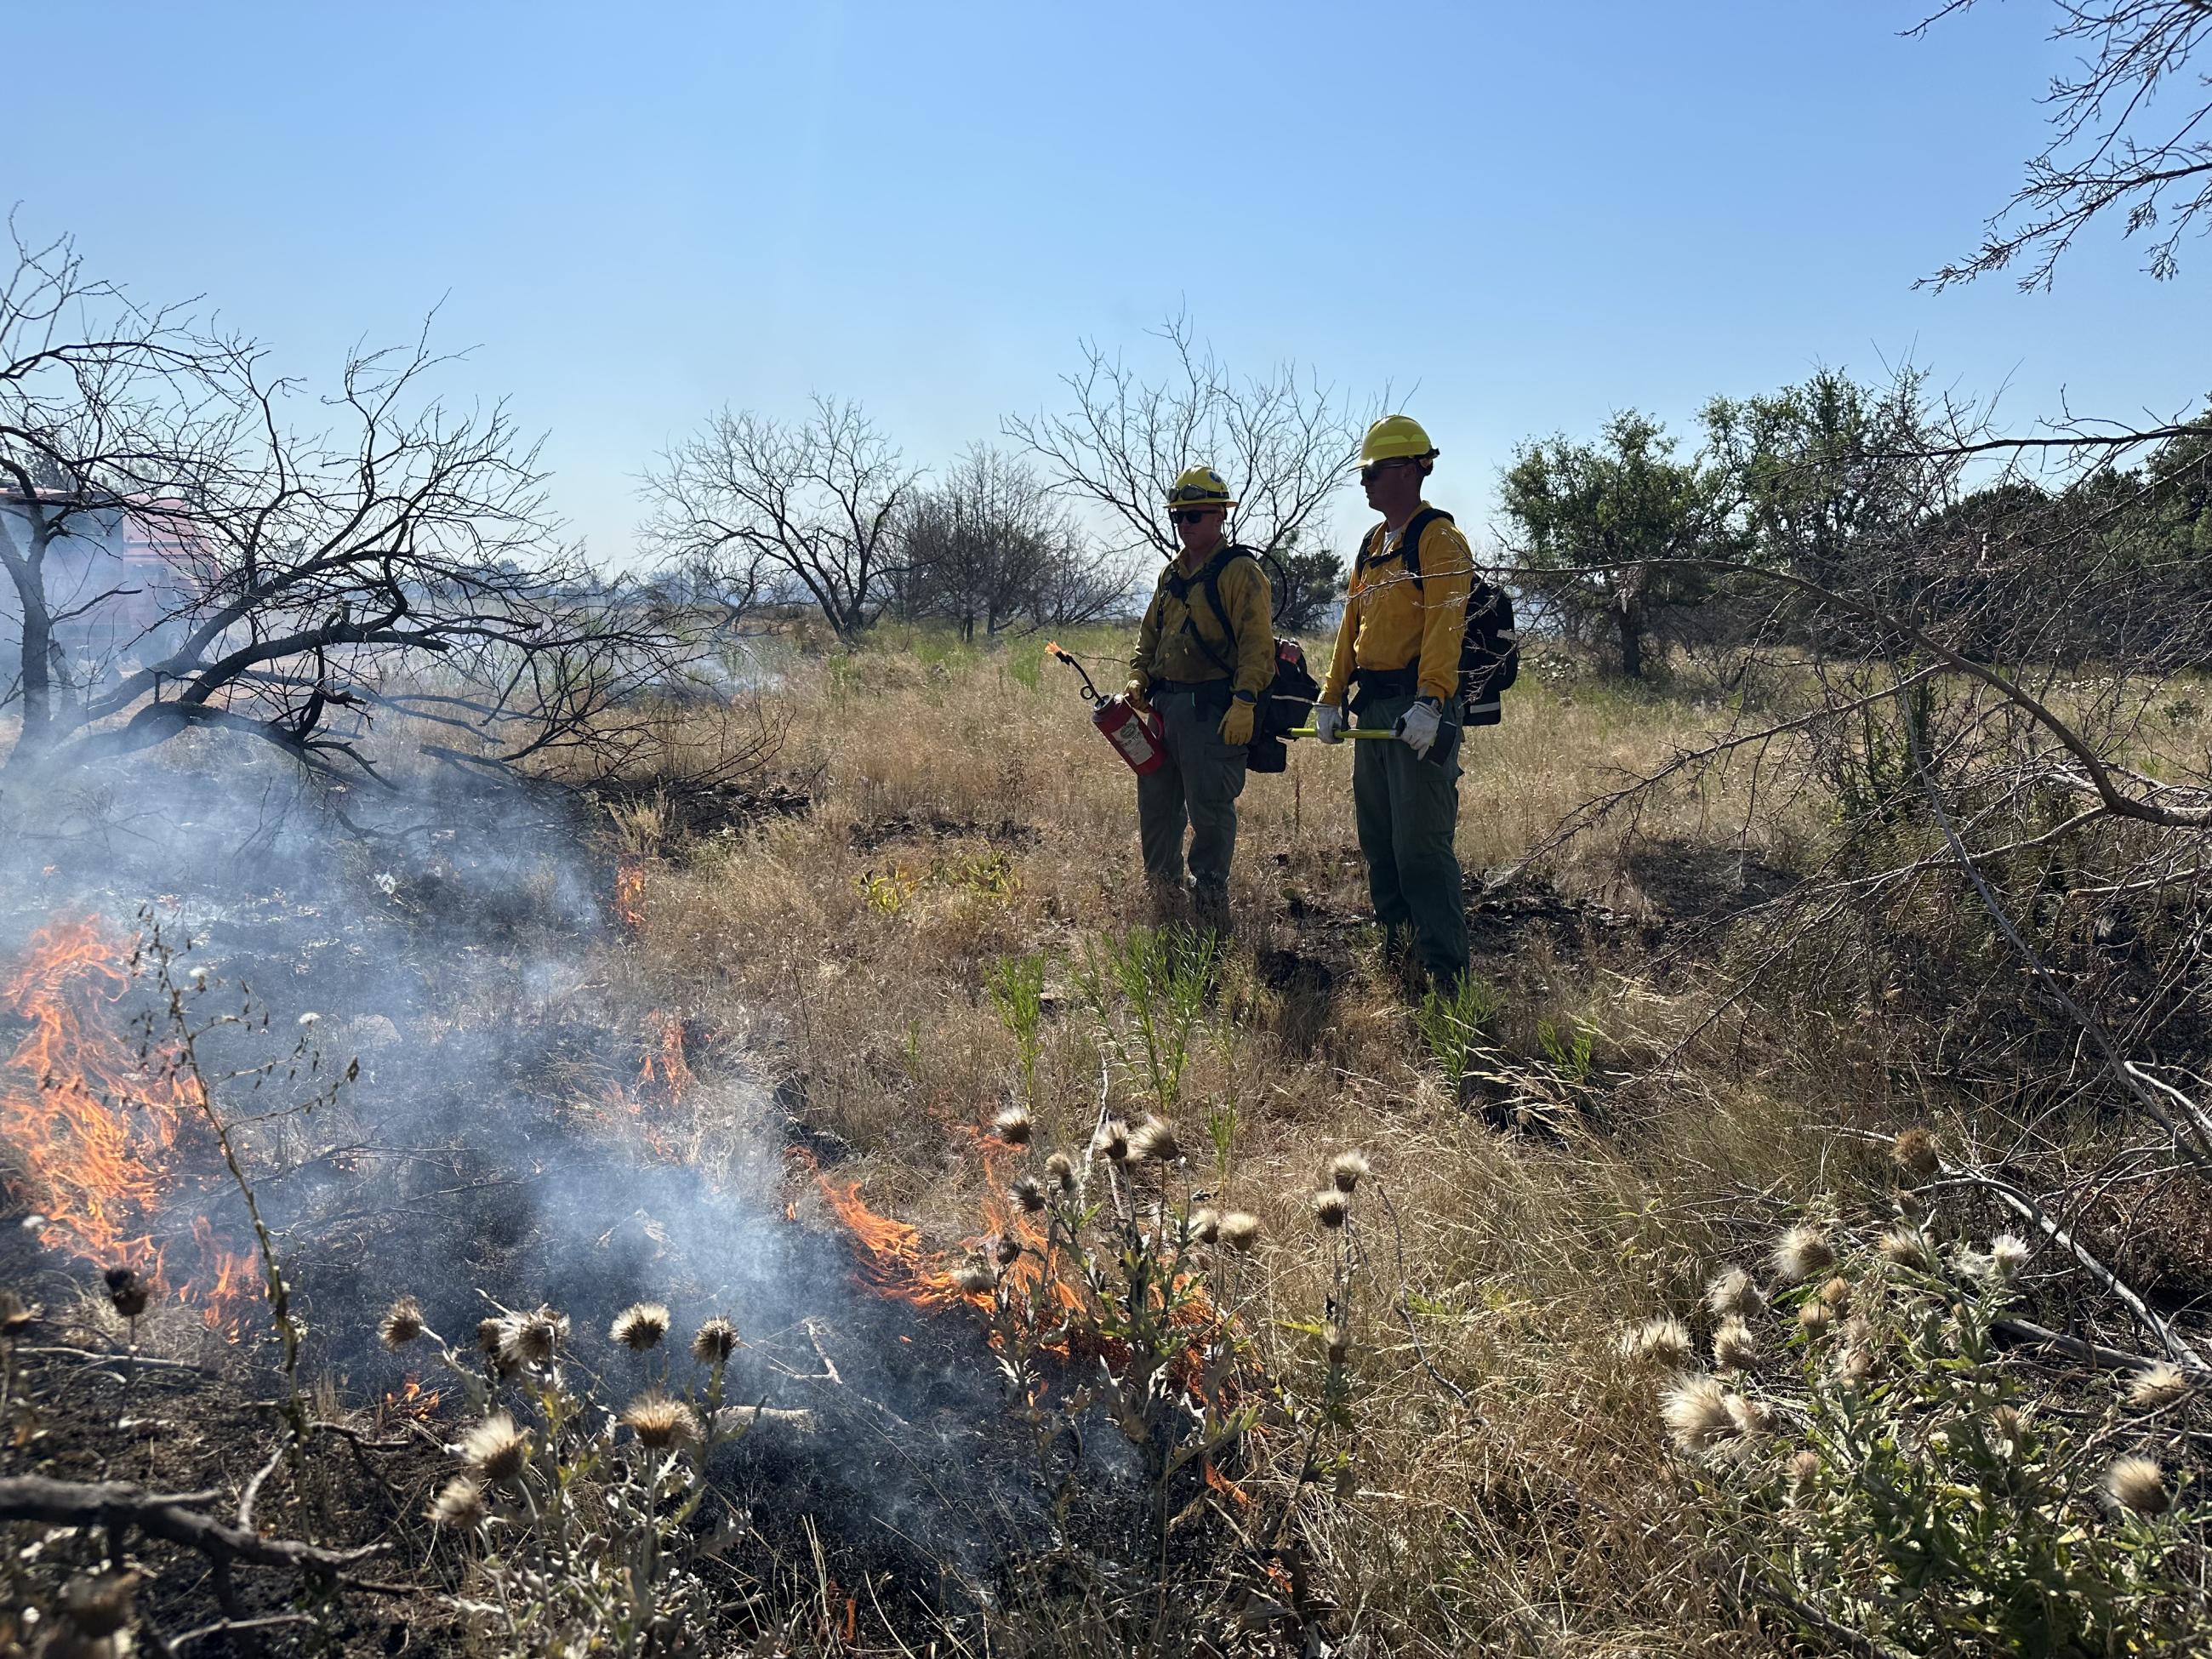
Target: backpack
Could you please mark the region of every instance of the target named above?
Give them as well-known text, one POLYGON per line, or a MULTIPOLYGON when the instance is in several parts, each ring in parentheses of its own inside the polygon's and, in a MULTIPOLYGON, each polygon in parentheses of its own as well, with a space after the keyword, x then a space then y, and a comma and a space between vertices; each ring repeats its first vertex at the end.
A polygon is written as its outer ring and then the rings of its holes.
MULTIPOLYGON (((1294 639, 1275 638, 1275 675, 1258 700, 1252 738, 1247 746, 1247 769, 1261 773, 1280 773, 1287 769, 1286 732, 1307 721, 1321 688, 1307 666, 1304 649, 1294 639)), ((1236 556, 1259 557, 1250 550, 1233 544, 1214 555, 1194 577, 1184 579, 1170 569, 1166 584, 1177 599, 1186 602, 1191 587, 1200 586, 1224 635, 1235 636, 1218 591, 1221 571, 1236 556)), ((1203 655, 1233 677, 1236 665, 1220 656, 1186 617, 1185 627, 1203 655)))
MULTIPOLYGON (((1519 663, 1518 635, 1510 598, 1504 589, 1473 572, 1459 662, 1459 692, 1463 725, 1493 726, 1502 721, 1502 693, 1516 683, 1519 663)), ((1418 547, 1422 532, 1435 520, 1455 523, 1452 515, 1437 508, 1424 508, 1407 523, 1399 544, 1404 567, 1419 591, 1423 586, 1418 547)), ((1383 531, 1378 525, 1364 536, 1354 565, 1355 574, 1365 566, 1383 531)))

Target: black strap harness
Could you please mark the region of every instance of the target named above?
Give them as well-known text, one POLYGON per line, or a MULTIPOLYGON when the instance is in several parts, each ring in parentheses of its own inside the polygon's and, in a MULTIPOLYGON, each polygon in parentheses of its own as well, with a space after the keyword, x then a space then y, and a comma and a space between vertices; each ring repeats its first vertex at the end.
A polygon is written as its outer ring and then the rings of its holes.
MULTIPOLYGON (((1501 712, 1500 694, 1517 678, 1518 641, 1510 594, 1471 570, 1469 592, 1457 671, 1457 697, 1464 720, 1470 725, 1498 724, 1501 712)), ((1355 574, 1397 557, 1419 592, 1424 590, 1419 545, 1425 528, 1436 520, 1455 523, 1450 513, 1425 507, 1407 522, 1390 554, 1376 554, 1387 526, 1373 526, 1363 538, 1354 565, 1355 574)), ((1419 686, 1419 645, 1412 661, 1395 669, 1355 669, 1352 676, 1360 700, 1415 695, 1419 686)))
POLYGON ((1234 660, 1224 659, 1195 627, 1189 611, 1189 593, 1194 587, 1202 587, 1208 605, 1233 649, 1237 637, 1219 597, 1219 579, 1224 569, 1236 557, 1256 558, 1250 550, 1231 543, 1217 550, 1198 571, 1187 578, 1171 563, 1164 579, 1164 587, 1187 607, 1182 628, 1202 654, 1233 680, 1236 671, 1234 660))

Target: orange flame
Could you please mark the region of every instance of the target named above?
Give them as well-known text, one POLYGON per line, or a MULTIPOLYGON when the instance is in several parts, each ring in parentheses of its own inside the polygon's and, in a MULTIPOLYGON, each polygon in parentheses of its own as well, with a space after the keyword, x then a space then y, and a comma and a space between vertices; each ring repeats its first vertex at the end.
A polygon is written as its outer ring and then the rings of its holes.
POLYGON ((387 1392, 383 1398, 387 1414, 410 1418, 419 1421, 428 1419, 441 1402, 440 1390, 424 1390, 417 1376, 409 1375, 404 1381, 401 1391, 398 1395, 387 1392))
POLYGON ((835 1215, 866 1254, 865 1267, 871 1282, 885 1293, 927 1307, 945 1307, 964 1303, 987 1310, 992 1305, 988 1294, 964 1292, 956 1282, 943 1255, 926 1249, 917 1228, 872 1211, 860 1196, 860 1183, 855 1181, 842 1187, 817 1172, 815 1182, 835 1215))
POLYGON ((658 1027, 656 1046, 647 1051, 642 1062, 639 1081, 641 1091, 658 1089, 670 1105, 679 1104, 696 1079, 686 1058, 683 1019, 654 1010, 646 1017, 658 1027))
POLYGON ((176 1263, 166 1259, 176 1241, 157 1239, 156 1226, 179 1182, 177 1165, 197 1150, 206 1121, 195 1083, 163 1053, 146 1054, 115 1028, 115 1007, 131 981, 134 941, 112 932, 97 918, 52 921, 29 939, 23 957, 0 987, 0 1008, 29 1027, 0 1068, 0 1141, 13 1168, 5 1182, 10 1197, 43 1217, 42 1242, 104 1267, 128 1266, 171 1285, 181 1303, 200 1307, 206 1325, 234 1339, 258 1281, 252 1257, 222 1245, 204 1216, 194 1217, 176 1263))
MULTIPOLYGON (((1025 1247, 1012 1267, 1004 1268, 1013 1315, 1046 1352, 1064 1358, 1096 1357, 1116 1365, 1128 1358, 1125 1345, 1100 1333, 1085 1291, 1066 1276, 1066 1253, 1048 1269, 1045 1235, 1031 1217, 1018 1209, 1008 1197, 1003 1167, 1012 1150, 965 1125, 947 1126, 969 1136, 981 1152, 985 1179, 981 1236, 964 1241, 967 1249, 989 1256, 999 1240, 1010 1236, 1025 1247)), ((964 1291, 957 1282, 951 1256, 927 1247, 917 1227, 872 1210, 860 1197, 860 1182, 836 1183, 817 1170, 813 1179, 832 1212, 864 1253, 863 1269, 871 1284, 883 1293, 933 1310, 964 1304, 988 1313, 996 1305, 990 1292, 964 1291)), ((1173 1370, 1179 1382, 1196 1395, 1206 1345, 1219 1332, 1220 1320, 1202 1289, 1177 1309, 1174 1322, 1188 1331, 1188 1342, 1173 1370)), ((1002 1333, 994 1328, 988 1340, 997 1347, 1002 1333)), ((812 1159, 793 1148, 811 1167, 812 1159)))
POLYGON ((642 902, 646 878, 644 866, 640 863, 626 860, 618 864, 616 877, 614 907, 617 918, 633 932, 641 927, 644 920, 642 902))
POLYGON ((1206 1485, 1215 1491, 1231 1498, 1241 1507, 1250 1505, 1250 1496, 1234 1481, 1220 1473, 1210 1454, 1200 1458, 1202 1471, 1206 1485))
POLYGON ((646 1015, 650 1031, 636 1084, 628 1087, 611 1079, 603 1091, 607 1117, 629 1119, 655 1156, 666 1162, 684 1162, 684 1152, 677 1137, 653 1115, 653 1109, 680 1106, 696 1079, 687 1060, 682 1018, 654 1010, 646 1015))

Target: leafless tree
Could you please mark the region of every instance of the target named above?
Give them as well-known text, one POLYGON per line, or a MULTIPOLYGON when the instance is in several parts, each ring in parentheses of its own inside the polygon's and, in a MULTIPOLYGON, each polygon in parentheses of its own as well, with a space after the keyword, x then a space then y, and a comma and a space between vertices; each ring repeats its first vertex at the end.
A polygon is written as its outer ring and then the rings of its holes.
POLYGON ((853 402, 817 398, 805 419, 786 423, 747 411, 721 411, 699 433, 668 452, 646 477, 646 494, 652 506, 644 537, 665 559, 720 593, 724 607, 736 615, 760 600, 814 604, 840 639, 854 639, 872 622, 884 599, 884 585, 896 568, 898 515, 921 478, 853 402))
POLYGON ((239 731, 277 745, 318 773, 374 773, 368 729, 379 716, 404 717, 432 753, 496 768, 562 750, 623 742, 625 702, 680 667, 683 641, 625 586, 601 583, 555 540, 535 457, 503 406, 461 415, 444 409, 426 390, 441 362, 427 347, 355 355, 331 396, 310 401, 295 382, 270 377, 251 341, 204 332, 184 310, 148 311, 87 273, 67 238, 34 246, 16 237, 15 272, 0 295, 0 619, 15 647, 1 702, 18 718, 6 769, 131 754, 191 728, 239 731))
MULTIPOLYGON (((1981 248, 1970 258, 1947 265, 1927 281, 1940 288, 2008 268, 2024 255, 2030 262, 2018 283, 2023 289, 2048 289, 2057 261, 2093 220, 2110 213, 2122 214, 2127 235, 2148 233, 2148 272, 2162 279, 2176 273, 2180 239, 2212 210, 2212 79, 2191 60, 2212 38, 2212 0, 2059 0, 2052 38, 2080 52, 2078 69, 2053 81, 2047 94, 2051 136, 2047 146, 2027 163, 2026 182, 1988 225, 1981 248)), ((1951 0, 1911 32, 1918 36, 1976 0, 1951 0)))
POLYGON ((980 623, 988 638, 1011 626, 1066 625, 1097 616, 1127 589, 1127 563, 1096 550, 1070 514, 1023 461, 988 445, 971 447, 938 483, 913 495, 900 523, 901 555, 896 588, 902 615, 949 618, 971 640, 980 623))
POLYGON ((1277 365, 1264 377, 1240 380, 1197 338, 1188 318, 1177 316, 1153 332, 1170 358, 1166 375, 1152 380, 1094 342, 1083 344, 1083 367, 1063 378, 1074 404, 1066 413, 1007 418, 1003 432, 1036 458, 1054 487, 1098 511, 1118 532, 1114 550, 1171 556, 1176 549, 1162 503, 1175 478, 1190 465, 1210 465, 1221 473, 1241 499, 1231 528, 1235 538, 1262 552, 1272 552, 1311 526, 1331 496, 1346 483, 1365 419, 1349 402, 1290 362, 1277 365))

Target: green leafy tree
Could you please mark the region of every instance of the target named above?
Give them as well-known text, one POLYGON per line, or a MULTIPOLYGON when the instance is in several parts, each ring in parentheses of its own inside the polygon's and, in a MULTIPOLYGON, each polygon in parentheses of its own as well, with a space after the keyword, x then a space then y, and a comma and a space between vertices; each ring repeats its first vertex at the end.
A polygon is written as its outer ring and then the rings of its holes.
POLYGON ((1610 637, 1624 675, 1643 678, 1648 647, 1681 635, 1712 588, 1705 575, 1653 562, 1688 558, 1733 558, 1741 546, 1721 475, 1699 461, 1675 459, 1676 444, 1659 423, 1632 410, 1614 414, 1595 442, 1576 443, 1562 435, 1520 446, 1500 484, 1504 507, 1521 532, 1520 556, 1530 571, 1524 586, 1570 635, 1591 643, 1610 637))
POLYGON ((1303 550, 1297 545, 1298 533, 1294 531, 1267 558, 1267 567, 1273 591, 1275 627, 1285 635, 1302 635, 1317 633, 1344 592, 1345 566, 1339 556, 1322 549, 1303 550))
POLYGON ((2192 430, 2170 438, 2153 453, 2146 467, 2149 492, 2148 506, 2160 540, 2177 553, 2212 556, 2212 402, 2208 404, 2192 430))
POLYGON ((1703 411, 1709 464, 1719 471, 1734 495, 1752 560, 1838 589, 1863 580, 1867 553, 1895 546, 1922 514, 1941 500, 1948 470, 1916 460, 1921 437, 1918 374, 1910 372, 1885 391, 1862 385, 1840 370, 1821 369, 1797 386, 1743 399, 1714 398, 1703 411))

